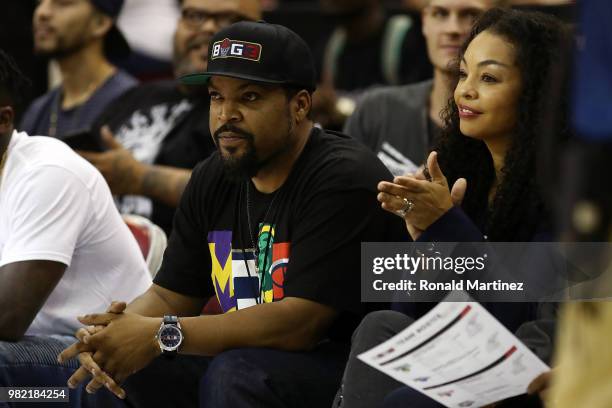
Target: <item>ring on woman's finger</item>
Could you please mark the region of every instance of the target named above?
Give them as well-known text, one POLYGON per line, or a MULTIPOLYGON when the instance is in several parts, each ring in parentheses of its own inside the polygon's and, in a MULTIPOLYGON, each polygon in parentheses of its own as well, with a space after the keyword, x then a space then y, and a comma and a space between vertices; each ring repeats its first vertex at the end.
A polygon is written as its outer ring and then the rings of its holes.
POLYGON ((415 205, 414 202, 404 197, 402 199, 404 203, 403 207, 400 209, 395 212, 402 217, 404 217, 413 209, 415 205))

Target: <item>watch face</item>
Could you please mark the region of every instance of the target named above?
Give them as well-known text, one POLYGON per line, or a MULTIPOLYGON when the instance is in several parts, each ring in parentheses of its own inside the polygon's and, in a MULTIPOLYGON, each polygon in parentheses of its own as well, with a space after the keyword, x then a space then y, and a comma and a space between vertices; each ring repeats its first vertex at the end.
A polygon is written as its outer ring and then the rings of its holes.
POLYGON ((159 339, 164 349, 171 350, 177 349, 182 341, 182 333, 176 326, 172 325, 165 325, 161 330, 159 335, 159 339))

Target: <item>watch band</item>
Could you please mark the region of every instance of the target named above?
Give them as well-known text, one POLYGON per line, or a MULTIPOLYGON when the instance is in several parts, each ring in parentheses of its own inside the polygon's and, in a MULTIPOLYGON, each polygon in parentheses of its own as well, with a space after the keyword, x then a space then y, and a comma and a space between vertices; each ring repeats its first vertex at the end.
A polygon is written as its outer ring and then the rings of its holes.
POLYGON ((163 324, 173 324, 178 326, 178 318, 177 316, 169 315, 164 315, 163 320, 163 324))

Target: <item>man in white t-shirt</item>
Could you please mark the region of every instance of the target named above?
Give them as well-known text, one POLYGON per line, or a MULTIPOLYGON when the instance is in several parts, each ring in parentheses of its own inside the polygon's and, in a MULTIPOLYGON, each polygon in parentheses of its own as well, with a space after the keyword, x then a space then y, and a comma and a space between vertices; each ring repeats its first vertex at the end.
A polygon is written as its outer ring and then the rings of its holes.
POLYGON ((60 337, 71 335, 80 325, 77 316, 96 311, 103 311, 113 299, 133 299, 148 289, 151 284, 151 278, 137 243, 118 213, 106 182, 95 168, 60 141, 46 137, 30 137, 13 129, 13 107, 17 102, 24 79, 8 56, 0 50, 0 386, 27 386, 26 382, 35 381, 32 366, 53 364, 45 359, 54 358, 56 346, 73 342, 74 338, 60 337))

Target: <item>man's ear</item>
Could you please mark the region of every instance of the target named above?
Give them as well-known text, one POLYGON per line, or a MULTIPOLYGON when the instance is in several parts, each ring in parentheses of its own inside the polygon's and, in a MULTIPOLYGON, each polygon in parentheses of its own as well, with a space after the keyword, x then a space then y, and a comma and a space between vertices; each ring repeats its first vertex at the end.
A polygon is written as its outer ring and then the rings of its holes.
POLYGON ((92 33, 96 38, 101 38, 105 37, 108 32, 111 28, 114 23, 112 18, 100 12, 96 12, 93 18, 92 27, 93 30, 92 33))
POLYGON ((5 134, 12 132, 13 128, 14 114, 13 108, 9 106, 0 106, 0 134, 4 135, 5 134))
POLYGON ((296 121, 298 124, 307 119, 311 110, 312 106, 312 96, 307 90, 302 90, 296 94, 294 98, 296 103, 295 104, 295 109, 296 121))

